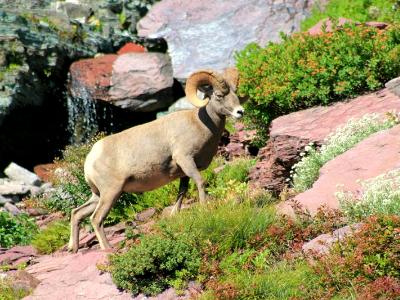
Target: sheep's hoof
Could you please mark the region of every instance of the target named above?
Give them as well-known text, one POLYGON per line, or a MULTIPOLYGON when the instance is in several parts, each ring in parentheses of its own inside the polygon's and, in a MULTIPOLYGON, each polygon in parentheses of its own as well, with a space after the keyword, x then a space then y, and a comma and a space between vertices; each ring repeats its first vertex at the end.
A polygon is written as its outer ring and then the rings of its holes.
POLYGON ((177 205, 175 205, 171 211, 170 214, 170 216, 173 216, 179 213, 180 211, 180 207, 179 209, 177 205))

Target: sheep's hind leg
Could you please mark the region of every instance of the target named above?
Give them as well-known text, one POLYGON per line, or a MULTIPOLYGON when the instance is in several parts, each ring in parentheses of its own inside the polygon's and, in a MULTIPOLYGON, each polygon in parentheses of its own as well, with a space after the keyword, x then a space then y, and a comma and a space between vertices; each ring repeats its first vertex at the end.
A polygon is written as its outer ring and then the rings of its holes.
POLYGON ((82 220, 92 214, 98 204, 99 198, 96 194, 93 193, 90 199, 85 203, 79 207, 72 210, 71 215, 71 220, 70 222, 71 226, 70 241, 69 239, 68 249, 74 253, 78 251, 79 245, 79 225, 82 220))
POLYGON ((180 178, 179 190, 176 203, 173 208, 171 212, 171 216, 172 215, 180 211, 183 199, 188 190, 189 184, 189 177, 185 176, 185 177, 180 178))
POLYGON ((104 250, 110 249, 112 248, 106 237, 104 230, 104 221, 112 207, 118 199, 121 193, 121 189, 118 189, 117 192, 113 191, 108 191, 104 192, 100 191, 100 199, 96 208, 94 212, 90 218, 92 223, 95 234, 99 242, 101 249, 104 250))

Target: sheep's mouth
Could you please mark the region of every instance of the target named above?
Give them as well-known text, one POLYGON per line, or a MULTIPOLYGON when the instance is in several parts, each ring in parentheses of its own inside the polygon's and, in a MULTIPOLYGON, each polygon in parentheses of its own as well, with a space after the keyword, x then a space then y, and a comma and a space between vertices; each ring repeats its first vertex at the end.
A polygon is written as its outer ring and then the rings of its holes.
POLYGON ((240 114, 232 112, 231 115, 234 119, 238 120, 242 118, 243 116, 243 114, 240 114))

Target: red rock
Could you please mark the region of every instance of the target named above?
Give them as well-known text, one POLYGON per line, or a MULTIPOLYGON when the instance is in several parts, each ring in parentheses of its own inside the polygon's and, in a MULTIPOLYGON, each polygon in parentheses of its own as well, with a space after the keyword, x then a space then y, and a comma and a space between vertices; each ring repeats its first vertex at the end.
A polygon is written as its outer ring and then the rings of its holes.
POLYGON ((47 163, 49 164, 42 164, 34 166, 34 173, 42 180, 46 182, 50 182, 53 175, 54 170, 57 168, 56 164, 52 163, 47 163))
MULTIPOLYGON (((332 32, 333 30, 333 23, 330 18, 325 18, 319 22, 307 31, 310 35, 318 35, 324 33, 323 27, 326 26, 325 31, 326 32, 332 32)), ((350 19, 343 18, 339 18, 338 23, 338 28, 340 28, 344 26, 342 25, 349 24, 354 24, 357 26, 362 25, 362 23, 356 22, 350 19)), ((374 27, 378 29, 385 29, 389 24, 382 22, 374 22, 369 22, 363 23, 363 24, 369 27, 374 27)))
MULTIPOLYGON (((325 18, 319 22, 307 31, 310 35, 318 35, 324 33, 323 27, 325 27, 325 32, 332 32, 333 30, 333 23, 330 18, 325 18)), ((339 28, 344 25, 347 24, 361 24, 350 19, 342 18, 341 16, 338 21, 337 25, 339 28)))
POLYGON ((230 159, 234 157, 238 157, 253 154, 253 150, 251 148, 251 143, 255 137, 257 131, 253 130, 246 130, 244 124, 237 121, 234 126, 235 128, 235 132, 229 135, 228 139, 228 143, 219 148, 218 153, 225 157, 230 159))
POLYGON ((112 282, 110 274, 99 271, 96 266, 97 263, 106 261, 107 253, 102 251, 87 251, 89 252, 73 254, 63 253, 55 255, 44 256, 38 259, 38 263, 27 268, 26 271, 41 281, 33 293, 24 299, 30 300, 79 299, 132 299, 131 295, 125 292, 120 292, 112 282))
POLYGON ((60 220, 64 218, 63 214, 60 212, 57 212, 46 215, 42 215, 38 216, 36 220, 36 224, 41 228, 43 228, 47 226, 50 223, 54 221, 60 220))
POLYGON ((323 234, 304 244, 302 247, 303 252, 306 254, 318 255, 327 254, 334 243, 342 240, 347 236, 351 235, 361 227, 362 223, 358 223, 347 226, 341 228, 336 230, 331 233, 323 234))
POLYGON ((155 215, 156 211, 156 209, 154 208, 149 208, 141 212, 136 215, 135 220, 139 221, 140 222, 146 222, 155 215))
POLYGON ((11 281, 12 283, 12 287, 16 290, 21 290, 30 291, 38 286, 40 282, 39 280, 24 270, 18 270, 10 276, 11 281))
POLYGON ((70 88, 74 97, 87 98, 86 92, 94 99, 107 101, 109 99, 108 92, 109 88, 110 88, 113 65, 118 56, 113 54, 106 55, 93 58, 80 60, 73 63, 70 68, 71 81, 70 88))
POLYGON ((117 54, 119 55, 127 53, 131 53, 131 52, 135 53, 139 53, 146 52, 146 48, 140 45, 130 42, 128 42, 122 47, 118 50, 117 54))
POLYGON ((105 101, 122 108, 142 112, 152 111, 167 107, 173 102, 172 90, 173 82, 171 61, 167 54, 146 52, 136 53, 130 53, 119 55, 106 55, 90 59, 81 60, 73 63, 70 68, 70 79, 69 91, 72 97, 97 101, 105 101))
POLYGON ((400 112, 400 98, 392 93, 388 89, 384 89, 377 92, 355 98, 353 100, 337 103, 331 106, 325 107, 320 106, 297 112, 277 118, 272 123, 270 127, 270 138, 266 146, 260 150, 259 155, 260 160, 250 172, 250 177, 252 184, 277 192, 281 191, 285 185, 285 181, 289 176, 290 169, 300 158, 299 154, 308 143, 312 142, 320 146, 324 139, 339 126, 343 125, 351 118, 358 118, 368 113, 380 113, 384 115, 386 112, 395 110, 400 112))
POLYGON ((380 29, 384 29, 390 25, 387 23, 382 22, 378 22, 370 21, 371 22, 367 22, 364 24, 370 27, 374 27, 380 29))
POLYGON ((8 249, 1 249, 0 252, 0 265, 9 265, 12 267, 16 267, 19 265, 23 263, 29 263, 32 259, 36 257, 37 253, 35 249, 31 246, 15 246, 15 247, 8 249))
MULTIPOLYGON (((359 143, 354 147, 325 164, 320 171, 320 176, 314 184, 312 188, 298 195, 294 198, 303 208, 307 210, 313 215, 316 213, 319 207, 324 206, 335 209, 339 208, 339 204, 334 193, 338 191, 338 185, 343 186, 343 190, 355 193, 362 189, 358 180, 363 180, 370 179, 394 169, 400 168, 400 124, 391 129, 379 132, 373 135, 359 143)), ((284 202, 279 207, 280 211, 289 215, 294 214, 288 203, 284 202)))

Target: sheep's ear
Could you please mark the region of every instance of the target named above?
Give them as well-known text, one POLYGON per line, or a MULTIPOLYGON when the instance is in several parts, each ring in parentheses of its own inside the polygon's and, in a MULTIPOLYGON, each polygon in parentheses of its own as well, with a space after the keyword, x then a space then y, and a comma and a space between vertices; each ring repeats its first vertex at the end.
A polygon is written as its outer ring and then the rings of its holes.
POLYGON ((229 67, 224 70, 223 76, 224 78, 233 89, 234 92, 236 92, 238 86, 239 80, 239 73, 237 69, 233 67, 229 67))

